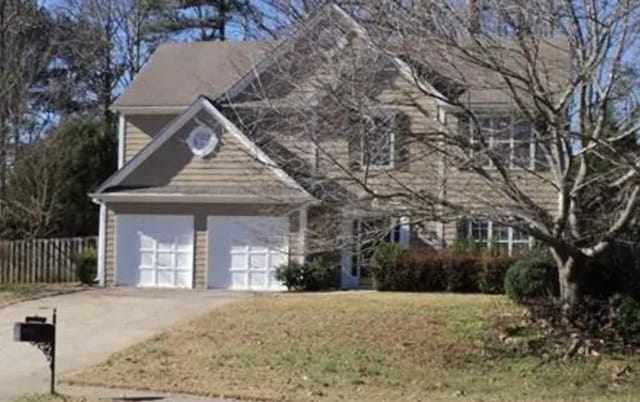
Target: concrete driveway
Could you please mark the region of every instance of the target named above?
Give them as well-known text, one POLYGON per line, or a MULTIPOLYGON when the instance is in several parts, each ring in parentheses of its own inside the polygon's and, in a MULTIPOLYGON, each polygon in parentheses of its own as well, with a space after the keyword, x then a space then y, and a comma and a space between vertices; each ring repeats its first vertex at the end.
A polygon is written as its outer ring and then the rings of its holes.
POLYGON ((156 290, 118 288, 114 289, 99 289, 20 303, 0 309, 0 401, 10 400, 17 395, 25 393, 43 392, 48 390, 49 373, 48 366, 43 354, 34 346, 13 341, 13 324, 28 315, 51 316, 52 307, 58 308, 57 360, 58 376, 66 372, 80 369, 100 361, 112 353, 148 337, 175 323, 188 319, 240 298, 249 296, 249 294, 220 291, 156 290))

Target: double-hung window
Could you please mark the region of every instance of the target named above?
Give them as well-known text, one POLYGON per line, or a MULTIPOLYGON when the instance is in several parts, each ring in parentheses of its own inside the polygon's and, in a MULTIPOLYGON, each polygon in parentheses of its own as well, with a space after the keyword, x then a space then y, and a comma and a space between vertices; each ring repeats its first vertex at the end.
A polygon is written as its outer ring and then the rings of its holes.
POLYGON ((532 240, 530 236, 518 229, 508 226, 485 220, 480 221, 476 220, 467 222, 467 238, 471 240, 482 248, 485 248, 502 254, 511 255, 522 253, 528 250, 532 247, 532 240))
POLYGON ((390 169, 394 167, 395 158, 396 124, 396 116, 394 111, 389 109, 381 109, 365 116, 363 120, 363 131, 360 144, 361 154, 361 166, 373 169, 390 169))
POLYGON ((477 126, 471 125, 471 141, 474 149, 473 156, 482 158, 481 163, 483 167, 492 168, 496 166, 495 160, 505 168, 516 168, 531 169, 535 168, 536 148, 534 142, 532 126, 531 122, 512 116, 502 115, 484 116, 477 119, 477 126))

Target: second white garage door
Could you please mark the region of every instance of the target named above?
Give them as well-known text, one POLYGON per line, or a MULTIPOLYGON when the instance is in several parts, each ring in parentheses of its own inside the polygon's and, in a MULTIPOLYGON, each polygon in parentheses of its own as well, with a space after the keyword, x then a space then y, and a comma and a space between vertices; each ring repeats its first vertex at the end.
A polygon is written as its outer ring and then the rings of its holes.
POLYGON ((248 216, 241 217, 221 216, 214 216, 208 218, 208 265, 207 280, 209 288, 223 288, 243 290, 280 290, 284 287, 275 280, 275 267, 287 261, 289 238, 289 218, 248 216))

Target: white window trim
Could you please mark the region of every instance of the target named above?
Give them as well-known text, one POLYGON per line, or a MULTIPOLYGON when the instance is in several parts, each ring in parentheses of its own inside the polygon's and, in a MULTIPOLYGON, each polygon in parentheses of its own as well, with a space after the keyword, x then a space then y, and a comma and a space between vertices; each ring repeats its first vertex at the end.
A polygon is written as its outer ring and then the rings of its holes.
POLYGON ((509 256, 513 255, 513 244, 526 244, 529 249, 533 249, 533 237, 530 236, 526 239, 518 240, 514 240, 513 235, 516 229, 510 226, 499 224, 498 225, 507 227, 508 231, 508 236, 506 240, 494 239, 493 232, 495 222, 489 220, 481 221, 468 220, 466 231, 467 238, 472 240, 476 244, 487 243, 487 249, 491 250, 493 243, 507 244, 509 256), (473 237, 472 226, 475 223, 487 224, 487 240, 478 240, 473 237))

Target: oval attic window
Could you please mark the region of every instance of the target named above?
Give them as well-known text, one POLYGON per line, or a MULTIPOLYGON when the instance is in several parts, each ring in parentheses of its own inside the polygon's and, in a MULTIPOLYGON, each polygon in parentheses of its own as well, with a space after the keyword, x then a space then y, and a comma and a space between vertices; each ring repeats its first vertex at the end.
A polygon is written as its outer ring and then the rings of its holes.
POLYGON ((199 126, 192 130, 187 138, 187 142, 192 152, 195 156, 204 157, 212 153, 217 147, 219 142, 218 137, 214 131, 210 128, 205 126, 199 126))

